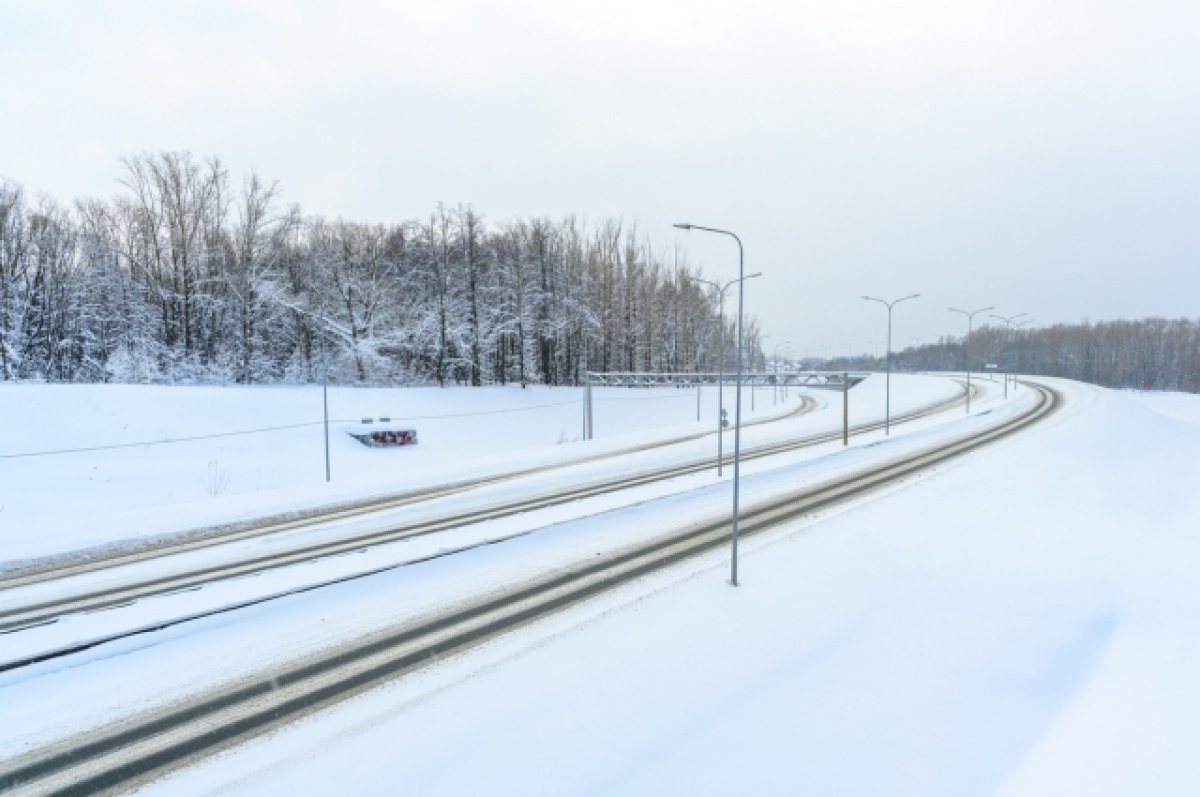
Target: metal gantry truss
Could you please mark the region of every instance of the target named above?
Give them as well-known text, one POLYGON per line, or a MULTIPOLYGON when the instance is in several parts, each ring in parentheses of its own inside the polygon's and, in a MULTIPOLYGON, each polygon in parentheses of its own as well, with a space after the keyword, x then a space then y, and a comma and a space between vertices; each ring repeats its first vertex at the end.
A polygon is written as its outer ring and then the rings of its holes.
MULTIPOLYGON (((720 381, 727 385, 733 385, 736 376, 732 373, 660 373, 638 372, 587 372, 588 383, 594 386, 634 387, 690 387, 700 385, 716 385, 720 381)), ((819 371, 811 370, 779 373, 758 372, 742 373, 742 384, 749 387, 800 386, 842 390, 846 385, 853 386, 867 377, 870 372, 858 371, 819 371)))

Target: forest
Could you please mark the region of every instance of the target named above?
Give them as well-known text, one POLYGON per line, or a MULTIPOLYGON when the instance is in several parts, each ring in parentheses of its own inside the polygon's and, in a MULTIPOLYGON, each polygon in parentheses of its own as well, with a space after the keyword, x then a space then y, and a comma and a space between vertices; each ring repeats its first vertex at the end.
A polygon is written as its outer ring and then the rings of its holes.
MULTIPOLYGON (((78 200, 68 209, 47 198, 30 202, 20 186, 0 182, 0 379, 68 382, 243 383, 334 381, 357 384, 577 384, 587 370, 679 373, 715 369, 722 345, 731 350, 735 333, 731 319, 719 317, 715 291, 679 257, 666 264, 637 229, 612 220, 589 226, 576 219, 530 219, 490 225, 471 206, 437 207, 425 218, 385 226, 304 216, 298 207, 282 207, 278 186, 251 173, 235 186, 218 158, 199 160, 184 151, 126 157, 121 163, 120 191, 115 198, 78 200)), ((763 365, 757 321, 748 318, 745 338, 750 366, 763 365)))
MULTIPOLYGON (((969 351, 965 338, 946 337, 933 344, 920 346, 893 353, 892 368, 909 371, 944 370, 987 372, 992 365, 997 372, 1064 377, 1114 388, 1200 392, 1200 319, 1148 319, 1058 324, 1040 328, 1010 328, 1000 325, 986 325, 972 332, 969 351)), ((835 369, 883 369, 883 358, 842 358, 822 364, 835 369)))
MULTIPOLYGON (((120 164, 120 190, 114 198, 78 200, 67 208, 46 197, 31 201, 20 186, 0 180, 0 381, 179 383, 307 383, 326 378, 344 384, 579 384, 587 371, 697 372, 731 368, 736 334, 733 319, 720 315, 715 287, 678 254, 668 263, 634 227, 612 220, 589 225, 573 217, 488 223, 471 205, 437 206, 426 218, 382 225, 305 216, 297 206, 283 206, 278 185, 251 173, 235 185, 219 158, 198 159, 184 151, 126 157, 120 164)), ((970 341, 953 337, 893 354, 892 367, 901 370, 983 370, 989 363, 1001 370, 1072 378, 1112 387, 1200 392, 1200 320, 1149 318, 1014 329, 989 325, 974 331, 970 341)), ((746 321, 747 369, 766 368, 757 319, 746 321)), ((809 368, 883 369, 883 358, 845 358, 802 363, 809 368)))

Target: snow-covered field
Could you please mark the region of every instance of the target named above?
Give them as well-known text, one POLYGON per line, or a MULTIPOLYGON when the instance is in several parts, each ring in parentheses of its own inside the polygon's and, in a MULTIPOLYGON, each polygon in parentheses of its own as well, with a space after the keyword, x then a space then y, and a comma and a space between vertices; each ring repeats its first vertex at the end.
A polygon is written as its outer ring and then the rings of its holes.
MULTIPOLYGON (((5 419, 0 444, 0 527, 4 546, 0 560, 20 559, 132 537, 161 534, 263 513, 331 502, 363 494, 409 489, 432 483, 568 457, 582 430, 582 390, 573 388, 399 389, 329 388, 331 482, 326 483, 322 388, 288 388, 12 385, 0 387, 0 417, 5 419), (388 417, 419 432, 416 447, 368 449, 345 433, 365 418, 388 417)), ((684 432, 708 427, 696 424, 697 390, 594 390, 594 448, 616 443, 632 434, 682 425, 684 432)), ((778 410, 769 391, 758 390, 755 403, 758 416, 778 410)), ((708 387, 702 395, 701 411, 715 419, 716 389, 708 387)))
MULTIPOLYGON (((1200 589, 1195 578, 1200 559, 1200 397, 1116 392, 1057 382, 1069 405, 1045 425, 876 497, 744 542, 739 589, 727 586, 727 553, 701 557, 511 634, 154 784, 145 793, 562 794, 1194 794, 1200 771, 1194 750, 1200 729, 1200 589)), ((595 441, 577 444, 581 405, 577 391, 331 391, 334 417, 391 414, 403 398, 412 414, 457 416, 417 421, 422 440, 414 450, 369 450, 335 433, 333 484, 325 486, 320 427, 91 453, 0 459, 2 560, 15 560, 275 510, 294 500, 316 502, 593 452, 708 427, 716 409, 708 396, 697 427, 695 391, 598 392, 595 441), (208 460, 230 473, 221 491, 205 485, 208 460)), ((50 663, 0 675, 0 757, 158 700, 169 699, 485 587, 729 504, 728 470, 643 490, 629 508, 605 501, 487 524, 486 534, 511 540, 284 600, 85 655, 66 666, 50 663)), ((320 408, 320 390, 0 387, 5 424, 0 454, 139 441, 300 422, 320 408), (70 405, 91 422, 62 424, 70 405)), ((985 382, 970 419, 959 408, 942 417, 859 437, 847 453, 838 443, 744 468, 744 502, 1016 412, 1032 395, 1024 387, 1002 400, 998 382, 985 382)), ((823 407, 805 416, 745 430, 744 445, 838 426, 839 395, 814 393, 823 407)), ((651 452, 490 488, 498 496, 660 461, 669 455, 651 452)), ((937 377, 893 377, 894 413, 953 395, 958 383, 937 377)), ((882 380, 874 377, 850 393, 855 419, 881 414, 882 380)), ((714 448, 712 435, 677 447, 676 457, 714 448)), ((755 399, 760 415, 785 412, 762 390, 755 399)), ((430 546, 466 544, 450 534, 430 546)))
MULTIPOLYGON (((593 389, 593 440, 580 447, 583 407, 581 388, 329 388, 331 482, 325 482, 325 453, 321 388, 174 387, 103 385, 4 385, 0 387, 0 569, 5 563, 133 538, 161 535, 265 514, 572 459, 638 445, 660 437, 693 434, 715 428, 717 389, 707 386, 699 393, 701 421, 697 422, 697 389, 593 389), (345 433, 365 418, 386 417, 418 431, 418 445, 386 449, 365 447, 345 433)), ((892 412, 899 413, 955 395, 959 385, 920 377, 897 377, 892 412)), ((763 387, 743 394, 744 416, 749 420, 771 417, 796 408, 797 396, 793 389, 786 398, 763 387)), ((883 416, 883 380, 872 380, 856 389, 851 407, 851 422, 883 416)), ((725 407, 733 418, 734 390, 725 388, 725 407)), ((816 391, 818 401, 840 401, 839 394, 816 391)), ((696 444, 696 451, 715 451, 713 440, 696 444)), ((732 432, 726 432, 726 450, 732 448, 732 432)))

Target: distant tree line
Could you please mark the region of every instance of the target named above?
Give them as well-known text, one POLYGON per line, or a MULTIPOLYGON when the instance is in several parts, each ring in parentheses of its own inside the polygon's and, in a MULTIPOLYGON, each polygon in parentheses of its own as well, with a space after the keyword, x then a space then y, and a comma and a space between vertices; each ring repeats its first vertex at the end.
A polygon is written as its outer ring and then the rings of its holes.
MULTIPOLYGON (((1004 327, 985 326, 972 332, 969 360, 965 338, 944 338, 935 343, 893 352, 893 367, 899 370, 964 370, 970 361, 972 371, 982 372, 990 362, 1000 370, 1024 374, 1063 377, 1115 388, 1200 392, 1200 319, 1149 318, 1140 320, 1056 325, 1042 328, 1008 330, 1004 327)), ((883 358, 841 359, 828 363, 833 368, 883 368, 883 358)))
MULTIPOLYGON (((297 207, 282 207, 277 186, 251 174, 234 186, 219 159, 197 160, 187 153, 167 152, 123 159, 120 193, 111 199, 86 199, 65 208, 46 198, 31 203, 19 186, 0 181, 0 380, 33 379, 66 382, 308 382, 322 377, 354 383, 577 384, 585 370, 683 372, 714 370, 735 344, 732 319, 718 320, 716 296, 686 263, 665 263, 636 229, 612 220, 589 226, 574 218, 518 220, 490 226, 471 206, 436 207, 426 218, 381 225, 303 216, 297 207)), ((752 364, 763 363, 757 322, 748 321, 746 342, 752 364)))

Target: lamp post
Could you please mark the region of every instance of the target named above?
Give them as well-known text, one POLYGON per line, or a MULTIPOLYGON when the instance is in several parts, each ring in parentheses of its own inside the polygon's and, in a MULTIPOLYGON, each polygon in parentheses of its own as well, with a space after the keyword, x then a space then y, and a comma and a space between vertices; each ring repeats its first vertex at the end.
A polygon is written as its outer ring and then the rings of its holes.
POLYGON ((322 375, 323 422, 324 440, 325 480, 328 484, 331 480, 330 454, 329 439, 328 383, 328 367, 325 338, 327 319, 326 321, 324 302, 319 310, 322 323, 319 328, 320 338, 320 351, 322 375))
POLYGON ((718 477, 722 477, 723 443, 723 381, 724 343, 723 307, 725 292, 731 286, 746 280, 762 276, 761 271, 726 282, 723 286, 716 282, 696 277, 695 281, 711 286, 717 291, 719 299, 719 311, 718 324, 719 328, 718 385, 718 401, 717 434, 718 449, 717 464, 718 477))
POLYGON ((892 308, 897 304, 903 301, 918 298, 921 294, 913 294, 888 301, 868 296, 861 296, 864 300, 876 302, 882 304, 887 308, 888 316, 887 346, 886 353, 886 376, 885 399, 885 435, 890 435, 890 366, 891 344, 891 330, 892 308))
MULTIPOLYGON (((1013 323, 1017 319, 1029 315, 1023 312, 1012 316, 1004 316, 996 314, 990 314, 990 316, 1004 322, 1006 326, 1006 344, 1011 334, 1013 323)), ((1004 398, 1007 399, 1008 385, 1008 375, 1006 372, 1004 380, 1004 398)))
POLYGON ((968 312, 968 311, 953 307, 948 307, 949 311, 960 313, 968 317, 968 334, 966 342, 967 383, 966 398, 966 413, 969 414, 971 397, 970 346, 973 320, 973 316, 978 313, 994 309, 994 305, 968 312))
MULTIPOLYGON (((762 342, 771 336, 768 334, 764 335, 760 334, 757 339, 756 344, 756 350, 763 353, 763 370, 765 373, 765 363, 766 355, 762 348, 762 342)), ((755 411, 756 387, 755 381, 751 380, 751 412, 755 411)), ((751 351, 751 358, 750 369, 753 373, 756 367, 754 360, 755 353, 751 351)))
POLYGON ((780 363, 779 354, 782 347, 785 350, 789 349, 791 345, 790 340, 781 345, 777 343, 774 348, 773 358, 774 364, 772 375, 774 376, 773 393, 773 405, 778 403, 780 396, 785 400, 787 397, 783 390, 783 386, 781 378, 780 363))
POLYGON ((329 483, 331 479, 330 466, 329 435, 328 390, 328 373, 327 364, 325 356, 325 347, 324 338, 322 334, 321 345, 322 369, 323 419, 324 435, 325 470, 325 481, 329 483))
MULTIPOLYGON (((1018 388, 1015 370, 1021 361, 1021 354, 1023 347, 1020 345, 1021 339, 1018 335, 1013 342, 1013 362, 1012 385, 1015 393, 1018 388)), ((1013 325, 1013 331, 1018 333, 1026 326, 1033 323, 1034 319, 1030 316, 1013 325)))
MULTIPOLYGON (((734 467, 731 542, 731 585, 737 587, 737 551, 739 528, 740 445, 741 397, 741 390, 743 355, 743 332, 744 286, 739 288, 737 336, 735 422, 734 467)), ((685 230, 697 230, 732 237, 738 245, 739 253, 739 283, 744 282, 744 249, 740 238, 731 231, 686 223, 675 223, 674 227, 685 230)))

